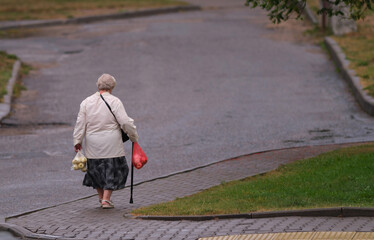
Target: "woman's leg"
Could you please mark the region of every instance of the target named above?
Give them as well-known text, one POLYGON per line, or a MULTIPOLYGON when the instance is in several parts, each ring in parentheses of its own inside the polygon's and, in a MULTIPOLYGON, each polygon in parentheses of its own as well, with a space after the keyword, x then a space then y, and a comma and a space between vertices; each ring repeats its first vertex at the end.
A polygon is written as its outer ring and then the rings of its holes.
MULTIPOLYGON (((104 194, 103 192, 103 198, 101 199, 105 200, 110 201, 110 200, 113 190, 103 190, 104 194)), ((104 206, 106 204, 109 204, 104 202, 103 201, 104 206)))
POLYGON ((99 200, 102 200, 104 195, 104 190, 102 188, 98 188, 95 190, 97 190, 99 198, 99 200))

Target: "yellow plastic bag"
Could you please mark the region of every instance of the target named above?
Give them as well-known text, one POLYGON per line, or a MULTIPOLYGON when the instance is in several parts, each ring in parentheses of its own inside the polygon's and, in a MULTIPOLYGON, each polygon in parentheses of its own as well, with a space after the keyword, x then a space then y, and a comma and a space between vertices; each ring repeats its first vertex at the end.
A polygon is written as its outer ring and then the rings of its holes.
POLYGON ((79 149, 73 160, 72 161, 73 166, 72 164, 71 170, 82 170, 80 171, 85 172, 87 171, 86 162, 87 164, 87 159, 79 149))

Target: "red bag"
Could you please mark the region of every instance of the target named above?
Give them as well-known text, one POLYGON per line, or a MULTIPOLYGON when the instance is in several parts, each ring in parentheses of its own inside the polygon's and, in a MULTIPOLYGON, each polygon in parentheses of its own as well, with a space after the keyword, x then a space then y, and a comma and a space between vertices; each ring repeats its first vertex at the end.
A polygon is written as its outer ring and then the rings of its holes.
POLYGON ((133 166, 138 169, 142 168, 147 162, 147 157, 137 142, 134 142, 133 145, 132 156, 132 160, 133 166))

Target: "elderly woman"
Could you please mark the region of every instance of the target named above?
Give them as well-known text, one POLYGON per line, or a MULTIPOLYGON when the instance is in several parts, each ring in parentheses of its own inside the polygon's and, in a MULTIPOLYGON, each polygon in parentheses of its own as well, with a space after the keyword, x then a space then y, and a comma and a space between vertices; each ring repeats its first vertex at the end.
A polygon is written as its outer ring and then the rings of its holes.
POLYGON ((126 182, 129 169, 126 161, 124 148, 122 140, 120 128, 122 128, 132 142, 138 142, 138 136, 136 128, 133 120, 128 116, 122 103, 118 98, 112 95, 112 91, 116 84, 115 78, 108 74, 104 74, 97 80, 97 86, 99 91, 87 98, 81 103, 73 135, 74 141, 74 148, 76 152, 82 149, 82 143, 85 138, 85 154, 87 158, 87 171, 82 184, 97 190, 101 207, 105 209, 114 207, 113 203, 110 199, 113 191, 124 188, 126 182), (108 103, 112 111, 112 113, 104 101, 108 103))

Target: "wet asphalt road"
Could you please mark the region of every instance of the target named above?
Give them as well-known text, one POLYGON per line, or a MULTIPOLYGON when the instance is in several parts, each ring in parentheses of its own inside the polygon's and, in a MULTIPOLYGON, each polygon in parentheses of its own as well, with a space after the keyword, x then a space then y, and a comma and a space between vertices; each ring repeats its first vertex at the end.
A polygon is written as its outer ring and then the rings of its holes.
MULTIPOLYGON (((72 145, 72 133, 80 101, 96 91, 96 79, 103 72, 111 73, 118 81, 113 94, 122 99, 129 115, 134 118, 139 131, 141 145, 149 157, 149 163, 141 171, 137 171, 135 181, 141 181, 196 167, 236 156, 264 150, 298 146, 367 141, 373 141, 374 119, 361 111, 327 55, 315 45, 274 40, 266 36, 277 34, 276 30, 266 28, 267 18, 263 12, 243 7, 241 1, 226 3, 219 8, 209 7, 212 1, 207 1, 205 11, 172 14, 125 20, 108 21, 77 26, 50 28, 36 36, 13 40, 0 39, 0 49, 17 55, 25 62, 38 66, 39 70, 32 73, 24 80, 27 90, 15 103, 11 117, 4 121, 8 124, 15 124, 17 128, 0 128, 0 194, 1 204, 0 215, 10 215, 71 200, 94 193, 93 189, 81 187, 82 173, 70 171, 70 162, 74 155, 72 145)), ((130 144, 126 144, 128 154, 130 144)))

